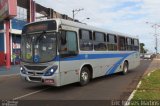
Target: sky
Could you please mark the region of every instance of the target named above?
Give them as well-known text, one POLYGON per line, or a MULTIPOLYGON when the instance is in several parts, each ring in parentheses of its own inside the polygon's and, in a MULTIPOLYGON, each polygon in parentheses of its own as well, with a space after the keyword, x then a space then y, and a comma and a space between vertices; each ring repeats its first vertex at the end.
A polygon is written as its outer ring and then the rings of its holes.
MULTIPOLYGON (((75 9, 79 9, 83 8, 84 10, 75 15, 75 19, 79 19, 78 20, 88 24, 89 25, 95 26, 100 28, 107 29, 131 35, 132 36, 140 38, 140 42, 145 44, 145 48, 149 50, 149 52, 155 52, 155 45, 154 28, 151 26, 156 23, 160 25, 160 0, 34 0, 38 3, 46 7, 52 8, 56 11, 60 13, 68 15, 70 17, 72 17, 72 10, 75 9), (146 22, 150 22, 150 24, 146 24, 146 22), (89 20, 85 19, 87 18, 91 18, 89 20)), ((160 32, 160 26, 157 30, 157 34, 158 33, 160 32)), ((158 37, 159 43, 160 41, 160 36, 158 37)), ((159 44, 159 53, 160 51, 160 43, 159 44)))

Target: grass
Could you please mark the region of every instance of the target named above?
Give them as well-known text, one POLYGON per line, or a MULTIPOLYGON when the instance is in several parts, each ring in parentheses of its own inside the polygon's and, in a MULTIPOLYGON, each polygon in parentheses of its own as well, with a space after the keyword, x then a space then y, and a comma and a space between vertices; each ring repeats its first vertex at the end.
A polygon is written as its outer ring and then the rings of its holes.
POLYGON ((137 90, 132 100, 134 101, 135 100, 160 100, 160 69, 158 70, 157 70, 151 73, 150 76, 146 76, 141 80, 142 82, 140 86, 137 90))

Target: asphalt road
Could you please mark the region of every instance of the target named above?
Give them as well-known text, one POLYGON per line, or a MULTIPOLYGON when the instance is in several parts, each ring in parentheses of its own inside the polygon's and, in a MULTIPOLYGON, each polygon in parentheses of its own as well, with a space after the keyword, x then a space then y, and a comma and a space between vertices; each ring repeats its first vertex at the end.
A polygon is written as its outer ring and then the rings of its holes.
POLYGON ((130 70, 128 74, 127 75, 123 75, 117 74, 103 77, 97 78, 91 81, 87 86, 81 87, 76 84, 72 84, 60 87, 52 87, 35 83, 28 83, 21 80, 19 75, 15 76, 3 76, 5 77, 0 76, 0 100, 126 100, 137 85, 139 81, 146 71, 147 73, 149 69, 150 70, 155 69, 159 63, 160 63, 149 60, 141 60, 141 63, 139 67, 134 70, 130 70), (157 65, 153 65, 156 64, 158 64, 157 65))

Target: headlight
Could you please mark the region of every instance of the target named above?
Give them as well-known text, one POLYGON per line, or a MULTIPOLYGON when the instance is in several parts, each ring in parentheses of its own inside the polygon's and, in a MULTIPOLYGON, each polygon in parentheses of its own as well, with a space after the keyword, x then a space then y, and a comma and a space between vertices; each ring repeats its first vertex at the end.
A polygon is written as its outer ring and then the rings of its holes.
POLYGON ((20 67, 20 70, 22 74, 26 74, 26 72, 24 68, 22 67, 20 67))
POLYGON ((52 76, 55 72, 57 70, 58 66, 54 66, 52 67, 48 70, 45 72, 44 76, 52 76))

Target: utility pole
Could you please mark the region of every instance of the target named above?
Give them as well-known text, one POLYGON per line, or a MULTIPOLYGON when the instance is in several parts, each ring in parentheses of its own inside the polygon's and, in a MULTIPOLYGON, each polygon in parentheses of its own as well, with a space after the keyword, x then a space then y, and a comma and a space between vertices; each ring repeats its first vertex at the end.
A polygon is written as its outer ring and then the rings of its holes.
POLYGON ((158 36, 159 36, 157 32, 157 30, 160 26, 159 24, 155 23, 146 22, 146 24, 150 24, 153 29, 154 27, 155 32, 154 30, 155 42, 155 44, 156 56, 158 52, 158 36))
POLYGON ((73 22, 75 19, 75 15, 79 13, 77 12, 83 11, 81 10, 85 10, 83 8, 81 9, 76 9, 72 10, 73 14, 73 22))

